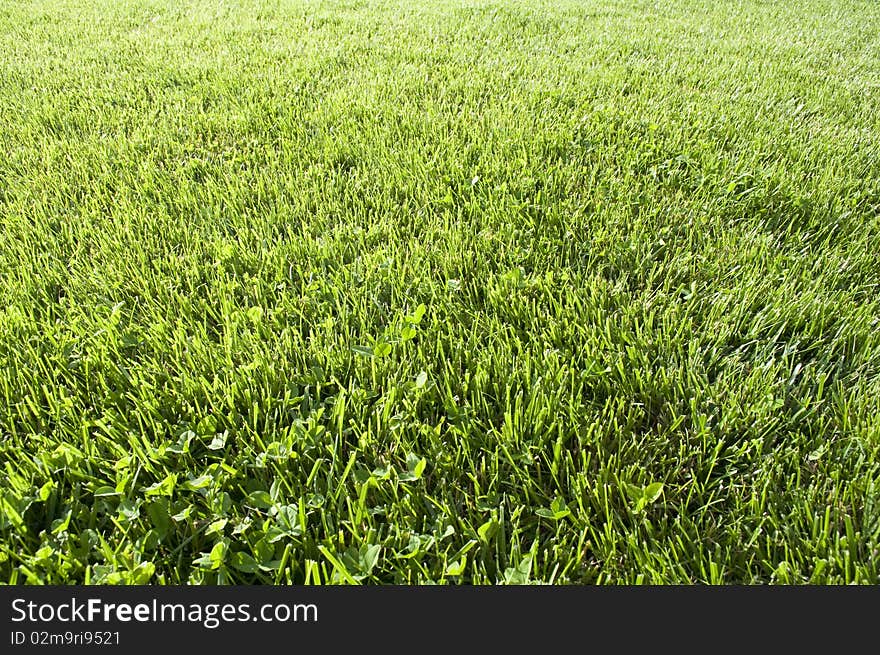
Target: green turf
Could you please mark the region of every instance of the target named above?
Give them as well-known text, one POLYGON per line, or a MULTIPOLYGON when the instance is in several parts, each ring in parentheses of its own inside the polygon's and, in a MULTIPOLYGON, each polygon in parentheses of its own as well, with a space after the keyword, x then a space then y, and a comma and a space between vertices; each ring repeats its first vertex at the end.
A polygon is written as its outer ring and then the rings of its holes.
POLYGON ((133 0, 17 0, 0 3, 0 581, 14 583, 618 583, 879 582, 880 562, 880 4, 870 0, 467 1, 133 0))

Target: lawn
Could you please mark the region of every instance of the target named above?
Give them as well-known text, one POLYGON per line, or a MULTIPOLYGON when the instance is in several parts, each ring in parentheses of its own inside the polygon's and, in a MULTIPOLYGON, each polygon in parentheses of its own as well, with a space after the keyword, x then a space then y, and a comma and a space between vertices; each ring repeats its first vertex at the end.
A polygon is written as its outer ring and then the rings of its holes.
POLYGON ((118 0, 13 0, 0 10, 0 583, 387 584, 879 583, 880 568, 880 4, 869 0, 423 0, 118 0))

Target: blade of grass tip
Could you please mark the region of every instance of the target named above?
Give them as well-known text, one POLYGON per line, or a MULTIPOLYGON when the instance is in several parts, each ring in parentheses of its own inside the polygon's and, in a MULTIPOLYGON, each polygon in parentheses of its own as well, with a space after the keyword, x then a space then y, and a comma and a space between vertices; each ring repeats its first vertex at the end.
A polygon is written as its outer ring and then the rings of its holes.
POLYGON ((360 584, 356 579, 352 577, 350 573, 344 565, 323 545, 319 545, 318 549, 321 553, 326 558, 345 581, 352 585, 359 586, 360 584))

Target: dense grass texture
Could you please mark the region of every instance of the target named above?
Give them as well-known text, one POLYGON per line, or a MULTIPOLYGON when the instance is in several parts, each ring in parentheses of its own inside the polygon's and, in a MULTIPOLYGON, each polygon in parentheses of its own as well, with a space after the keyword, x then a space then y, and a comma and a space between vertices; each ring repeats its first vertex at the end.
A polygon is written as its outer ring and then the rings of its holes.
POLYGON ((0 3, 0 579, 10 583, 440 583, 878 583, 880 572, 880 3, 854 0, 504 0, 344 1, 330 0, 17 0, 0 3))

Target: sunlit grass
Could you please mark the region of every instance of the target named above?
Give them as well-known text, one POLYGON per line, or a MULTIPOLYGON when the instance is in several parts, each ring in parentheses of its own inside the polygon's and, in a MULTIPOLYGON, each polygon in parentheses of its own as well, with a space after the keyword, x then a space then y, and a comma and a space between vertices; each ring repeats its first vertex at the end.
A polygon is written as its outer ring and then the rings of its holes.
POLYGON ((396 2, 37 0, 0 3, 0 580, 14 583, 635 583, 878 582, 880 508, 880 4, 868 1, 452 1, 396 2))

